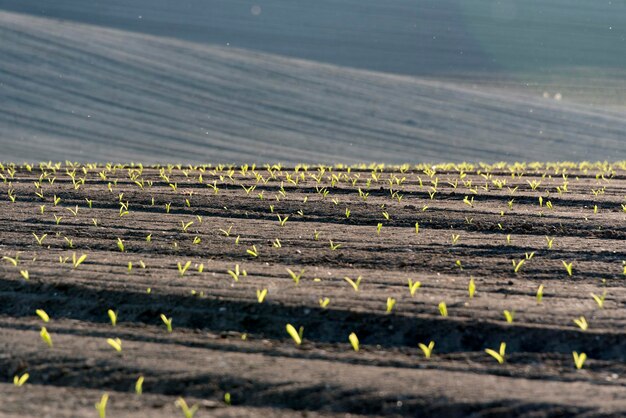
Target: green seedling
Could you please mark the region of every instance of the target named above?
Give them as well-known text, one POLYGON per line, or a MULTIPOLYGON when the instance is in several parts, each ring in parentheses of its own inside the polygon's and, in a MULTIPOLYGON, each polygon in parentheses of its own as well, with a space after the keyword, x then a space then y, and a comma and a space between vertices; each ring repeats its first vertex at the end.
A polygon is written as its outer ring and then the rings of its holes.
POLYGON ((50 347, 52 347, 52 340, 50 335, 45 327, 42 327, 40 333, 40 335, 43 341, 50 347))
POLYGON ((362 279, 362 276, 357 276, 359 277, 355 281, 348 277, 344 277, 344 280, 350 284, 356 293, 357 292, 359 291, 359 287, 362 279))
POLYGON ((192 221, 186 223, 183 221, 181 221, 182 230, 186 233, 188 229, 194 222, 192 221))
POLYGON ((290 269, 288 268, 286 269, 292 279, 295 283, 297 286, 305 270, 303 269, 300 270, 299 274, 297 274, 293 271, 290 269))
POLYGON ((43 322, 48 323, 50 319, 49 315, 42 309, 38 309, 34 312, 41 318, 43 322))
POLYGON ((573 320, 573 321, 580 329, 584 331, 588 329, 588 323, 585 317, 584 316, 580 316, 580 317, 573 320))
POLYGON ((76 217, 79 209, 77 204, 74 209, 70 208, 65 208, 69 211, 76 217))
POLYGON ((100 402, 95 403, 95 407, 99 414, 99 418, 106 418, 106 410, 107 404, 109 397, 108 393, 104 393, 101 398, 100 402))
POLYGON ((125 247, 123 241, 119 238, 117 238, 117 246, 120 251, 121 252, 125 252, 125 247))
POLYGON ((548 249, 552 249, 554 241, 554 238, 549 238, 551 237, 546 236, 547 245, 548 249))
POLYGON ((24 280, 29 280, 30 276, 28 270, 20 270, 20 274, 24 280))
POLYGON ((429 359, 431 357, 433 349, 434 349, 435 343, 434 341, 430 341, 428 345, 426 345, 422 343, 418 343, 418 347, 423 351, 425 358, 429 359))
POLYGON ((163 314, 161 314, 160 317, 163 322, 166 326, 167 328, 167 330, 170 334, 172 331, 172 322, 173 318, 168 318, 163 314))
POLYGON ((24 385, 29 378, 29 374, 27 373, 25 373, 21 376, 15 375, 13 381, 14 385, 18 387, 20 387, 24 385))
POLYGON ((408 280, 408 285, 409 291, 411 296, 414 296, 417 291, 420 287, 421 286, 421 282, 419 281, 415 281, 414 283, 410 277, 408 280))
POLYGON ((268 292, 267 288, 260 290, 258 288, 256 292, 258 303, 263 303, 264 300, 268 292))
POLYGON ((107 312, 108 315, 110 319, 110 321, 113 327, 115 327, 117 323, 117 313, 115 312, 111 309, 110 308, 107 312))
POLYGON ((505 319, 507 323, 513 323, 514 317, 514 311, 512 311, 504 310, 503 312, 505 319))
POLYGON ((240 270, 239 264, 235 264, 234 270, 228 270, 227 272, 237 283, 239 280, 240 276, 247 276, 247 272, 244 270, 240 270))
POLYGON ((5 260, 12 264, 15 268, 18 265, 19 261, 19 256, 15 255, 17 256, 14 258, 7 256, 3 256, 3 260, 5 260))
POLYGON ((444 301, 443 301, 438 304, 438 308, 441 316, 443 317, 447 317, 448 316, 448 312, 446 304, 444 301))
POLYGON ((118 338, 113 339, 108 337, 107 342, 111 347, 113 347, 117 352, 121 352, 122 350, 122 343, 120 339, 118 338))
POLYGON ((191 265, 191 261, 187 261, 184 265, 179 262, 178 261, 177 266, 180 275, 182 278, 191 265))
POLYGON ((83 263, 87 257, 86 253, 77 258, 75 251, 72 255, 72 260, 73 268, 76 269, 79 265, 83 263))
POLYGON ((396 304, 396 299, 392 298, 393 297, 389 297, 387 298, 386 307, 386 313, 389 314, 391 313, 393 309, 396 304))
POLYGON ((324 309, 329 305, 330 301, 331 300, 327 297, 323 298, 320 298, 319 301, 320 307, 322 307, 324 309))
POLYGON ((135 386, 135 392, 137 395, 141 395, 143 392, 143 387, 144 377, 140 375, 136 381, 135 386))
POLYGON ((454 245, 458 242, 460 238, 460 234, 452 234, 452 245, 454 245))
POLYGON ((334 251, 341 247, 341 244, 334 244, 332 240, 328 241, 330 242, 330 248, 333 252, 334 251))
POLYGON ((345 212, 346 219, 349 219, 351 212, 349 208, 347 208, 346 207, 345 212))
POLYGON ((583 352, 579 354, 576 351, 572 352, 572 353, 575 365, 578 370, 582 369, 583 366, 587 358, 587 355, 583 352))
POLYGON ((297 332, 295 328, 292 324, 287 324, 286 326, 286 330, 288 334, 289 334, 296 344, 297 345, 301 345, 302 341, 303 334, 304 328, 301 326, 297 332))
POLYGON ((544 285, 542 283, 538 288, 536 294, 536 299, 538 304, 540 304, 542 302, 543 296, 544 285))
POLYGON ((62 219, 62 217, 60 217, 55 214, 52 215, 54 216, 56 225, 59 225, 62 219))
POLYGON ((526 260, 522 259, 517 262, 514 260, 512 260, 513 268, 515 273, 518 273, 525 261, 526 260))
POLYGON ((44 234, 40 237, 33 233, 33 235, 35 238, 38 244, 41 246, 43 245, 43 241, 47 236, 47 234, 44 234))
POLYGON ((567 272, 568 276, 572 276, 573 270, 573 262, 568 263, 564 261, 562 261, 563 264, 567 272))
POLYGON ((359 350, 359 341, 357 336, 353 331, 349 336, 348 338, 354 351, 358 352, 359 350))
POLYGON ((415 234, 418 235, 419 231, 419 222, 416 222, 415 225, 415 234))
POLYGON ((253 257, 257 258, 259 254, 256 246, 254 244, 252 247, 246 250, 246 253, 253 257))
POLYGON ((277 215, 278 220, 281 227, 285 226, 286 223, 289 217, 289 216, 282 217, 279 215, 277 215))
POLYGON ((476 289, 475 281, 474 281, 473 277, 470 277, 470 280, 468 286, 468 291, 469 297, 471 300, 474 296, 476 289))
POLYGON ((382 223, 378 223, 377 226, 377 234, 380 235, 381 230, 383 226, 383 224, 382 223))
POLYGON ((180 408, 185 418, 193 418, 193 417, 200 407, 196 404, 192 405, 194 406, 189 407, 185 400, 181 397, 179 397, 174 404, 180 408))
POLYGON ((231 406, 232 402, 231 395, 229 392, 226 392, 224 395, 224 401, 226 405, 231 406))
POLYGON ((506 343, 502 342, 500 345, 499 351, 496 351, 492 349, 485 349, 485 352, 497 360, 499 364, 503 364, 505 360, 505 357, 506 343))
POLYGON ((606 290, 604 290, 601 296, 599 296, 593 293, 590 293, 590 294, 597 304, 600 309, 601 309, 604 307, 604 303, 606 295, 606 290))

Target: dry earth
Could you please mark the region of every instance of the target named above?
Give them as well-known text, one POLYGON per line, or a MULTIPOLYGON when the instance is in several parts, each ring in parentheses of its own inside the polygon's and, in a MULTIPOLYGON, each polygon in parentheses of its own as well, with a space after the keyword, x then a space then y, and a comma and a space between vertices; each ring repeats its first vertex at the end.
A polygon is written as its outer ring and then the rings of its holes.
POLYGON ((170 416, 180 413, 174 402, 180 397, 200 406, 197 416, 474 416, 622 416, 626 410, 626 365, 624 261, 626 174, 624 165, 439 166, 434 174, 423 167, 345 168, 254 169, 198 167, 143 168, 88 166, 3 167, 0 189, 0 255, 7 257, 0 263, 0 416, 98 416, 93 404, 109 392, 108 416, 170 416), (284 329, 287 323, 304 327, 303 342, 298 347, 284 329), (506 341, 505 364, 500 364, 483 350, 497 347, 506 341), (436 342, 431 358, 427 360, 417 343, 436 342), (585 352, 589 358, 578 371, 571 352, 585 352), (53 344, 50 349, 39 336, 42 325, 49 331, 53 344), (141 397, 133 392, 138 376, 145 376, 141 397), (123 350, 117 353, 106 339, 120 338, 123 350), (361 347, 355 352, 347 338, 354 331, 361 347), (583 315, 590 326, 584 331, 572 321, 583 315), (23 387, 13 385, 13 377, 31 375, 23 387), (73 269, 72 254, 87 256, 84 262, 73 269), (43 308, 52 319, 46 324, 34 312, 43 308), (106 312, 116 310, 119 323, 113 328, 106 312), (346 279, 363 276, 357 292, 346 279), (172 319, 173 331, 168 333, 160 314, 172 319), (467 295, 471 276, 477 288, 473 299, 467 295), (411 297, 408 279, 422 283, 411 297), (449 316, 442 317, 437 305, 444 300, 449 316), (303 274, 297 285, 286 269, 303 274), (605 296, 602 310, 590 294, 605 296), (503 310, 515 312, 512 324, 505 320, 503 310), (257 290, 268 289, 265 299, 259 304, 257 290), (515 274, 511 261, 526 260, 515 274), (191 264, 182 276, 176 263, 191 264), (543 285, 543 302, 537 303, 538 286, 543 285), (562 261, 574 263, 569 277, 562 261), (227 272, 240 268, 238 282, 227 272), (281 228, 277 215, 290 217, 281 228), (397 301, 387 314, 388 297, 397 301), (225 392, 230 394, 232 406, 224 404, 225 392), (246 253, 255 245, 258 258, 246 253), (472 207, 462 200, 474 197, 472 207))

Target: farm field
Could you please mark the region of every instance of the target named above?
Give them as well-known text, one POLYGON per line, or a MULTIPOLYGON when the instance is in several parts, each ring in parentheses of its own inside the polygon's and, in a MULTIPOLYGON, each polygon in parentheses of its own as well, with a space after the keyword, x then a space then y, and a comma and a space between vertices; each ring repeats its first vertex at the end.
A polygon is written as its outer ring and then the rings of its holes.
POLYGON ((316 166, 205 166, 64 164, 0 165, 0 416, 83 417, 186 416, 181 398, 197 417, 274 416, 399 416, 480 417, 623 416, 626 409, 626 286, 626 163, 557 163, 316 166))

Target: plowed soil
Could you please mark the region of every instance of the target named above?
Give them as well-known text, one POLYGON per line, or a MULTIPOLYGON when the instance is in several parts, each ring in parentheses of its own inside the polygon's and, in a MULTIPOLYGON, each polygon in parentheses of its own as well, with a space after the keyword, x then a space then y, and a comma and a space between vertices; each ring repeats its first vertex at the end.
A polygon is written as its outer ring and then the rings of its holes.
POLYGON ((626 253, 626 172, 621 165, 560 165, 478 167, 440 166, 434 174, 415 167, 355 168, 284 168, 276 170, 200 167, 153 167, 132 171, 127 167, 65 166, 3 167, 0 188, 0 256, 0 292, 0 416, 97 417, 94 405, 106 391, 110 397, 106 416, 184 416, 174 402, 180 397, 200 408, 195 416, 395 416, 480 417, 623 416, 626 412, 626 289, 624 285, 626 253), (285 330, 288 323, 304 328, 302 345, 297 345, 285 330), (503 365, 484 351, 489 348, 497 350, 501 342, 507 343, 503 365), (426 358, 417 343, 435 342, 431 358, 426 358), (573 351, 589 356, 579 371, 574 365, 573 351), (44 325, 54 342, 49 348, 39 336, 44 325), (30 375, 23 387, 13 385, 13 376, 30 375), (356 352, 347 339, 354 331, 361 345, 356 352), (106 339, 120 338, 123 350, 116 352, 106 339), (143 394, 135 394, 135 381, 144 375, 143 394), (45 324, 34 311, 44 309, 51 319, 45 324), (472 299, 467 295, 470 277, 477 287, 472 299), (107 310, 117 311, 117 325, 112 327, 107 310), (172 319, 172 333, 168 332, 160 314, 172 319), (362 277, 358 291, 345 279, 362 277), (422 284, 411 296, 408 279, 422 284), (88 257, 74 269, 72 255, 88 257), (589 323, 585 331, 573 321, 582 317, 589 323), (444 301, 449 315, 442 316, 437 305, 444 301), (260 304, 256 293, 265 288, 268 294, 260 304), (513 322, 505 321, 504 310, 513 312, 513 322), (539 285, 543 285, 543 300, 536 300, 539 285), (302 276, 296 284, 287 269, 302 276), (520 269, 514 273, 513 263, 523 259, 520 269), (388 297, 397 301, 388 313, 388 297), (570 276, 563 263, 573 263, 570 276), (227 272, 239 270, 238 281, 227 272))

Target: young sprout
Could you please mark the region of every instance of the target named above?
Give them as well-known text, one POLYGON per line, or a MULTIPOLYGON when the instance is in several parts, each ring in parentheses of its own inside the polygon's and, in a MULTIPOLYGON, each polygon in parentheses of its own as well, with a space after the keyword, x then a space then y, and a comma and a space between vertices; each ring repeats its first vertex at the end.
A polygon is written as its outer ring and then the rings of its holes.
POLYGON ((117 323, 117 313, 115 312, 111 309, 110 308, 107 312, 108 315, 110 319, 111 324, 115 327, 117 323))
POLYGON ((152 233, 146 236, 146 242, 150 243, 152 239, 152 233))
POLYGON ((330 242, 330 249, 333 251, 337 250, 341 245, 342 244, 334 244, 332 240, 328 241, 330 242))
POLYGON ((185 400, 181 397, 180 397, 176 400, 175 405, 177 406, 181 409, 184 417, 187 418, 193 418, 193 417, 200 407, 196 404, 192 405, 194 406, 189 407, 185 400))
POLYGON ((377 234, 380 235, 380 231, 381 231, 383 225, 382 223, 378 223, 377 226, 377 234))
POLYGON ((319 301, 320 307, 322 307, 324 309, 329 305, 330 301, 331 300, 327 297, 323 298, 320 298, 319 301))
POLYGON ((168 318, 163 314, 161 314, 160 317, 162 321, 163 321, 167 328, 167 330, 170 334, 172 331, 172 322, 173 318, 168 318))
POLYGON ((428 359, 431 357, 433 349, 434 349, 435 343, 434 341, 430 341, 428 345, 426 345, 422 343, 418 343, 418 347, 423 351, 425 357, 428 359))
POLYGON ((458 241, 460 238, 460 234, 452 234, 452 244, 455 245, 458 241))
POLYGON ((247 254, 248 254, 253 257, 258 257, 258 251, 255 245, 252 246, 252 247, 246 250, 247 254))
POLYGON ((468 286, 468 291, 469 297, 471 300, 474 296, 476 289, 476 287, 475 282, 473 277, 470 277, 470 280, 468 286))
POLYGON ((29 274, 28 270, 20 270, 20 274, 25 280, 29 280, 29 274))
POLYGON ((13 381, 14 385, 18 387, 20 387, 24 385, 29 378, 29 374, 27 373, 25 373, 21 376, 15 375, 13 381))
POLYGON ((135 392, 137 395, 141 395, 143 392, 143 387, 144 377, 140 375, 137 380, 135 384, 135 392))
POLYGON ((554 238, 549 238, 547 235, 546 237, 547 245, 548 249, 552 249, 554 241, 554 238))
POLYGON ((122 350, 122 343, 120 339, 118 338, 113 339, 108 337, 107 342, 111 347, 113 347, 117 352, 121 352, 122 350))
POLYGON ((106 408, 109 397, 108 393, 104 393, 101 398, 100 402, 95 403, 95 407, 99 414, 99 418, 106 418, 106 408))
POLYGON ((230 406, 232 403, 231 394, 228 392, 227 391, 224 395, 224 401, 226 405, 230 406))
POLYGON ((503 364, 505 360, 505 356, 506 344, 507 343, 501 342, 500 347, 498 352, 492 349, 485 349, 485 352, 493 357, 497 360, 499 364, 503 364))
POLYGON ((540 304, 542 302, 543 296, 543 292, 544 286, 542 283, 538 288, 536 294, 536 299, 538 304, 540 304))
POLYGON ((419 222, 416 222, 415 225, 415 234, 418 235, 419 231, 419 222))
POLYGON ((79 209, 77 204, 75 208, 76 209, 69 208, 65 208, 69 211, 75 216, 77 216, 78 211, 79 209))
POLYGON ((288 268, 286 269, 292 279, 295 283, 297 286, 305 270, 303 269, 300 270, 299 274, 297 274, 293 271, 290 269, 288 268))
POLYGON ((512 260, 512 262, 514 270, 515 273, 519 273, 518 272, 523 264, 524 264, 525 260, 523 259, 522 259, 517 262, 514 260, 512 260))
POLYGON ((282 217, 279 215, 277 215, 279 223, 279 224, 281 227, 285 226, 286 223, 289 217, 289 216, 282 217))
POLYGON ((301 326, 298 332, 292 324, 287 324, 286 326, 286 330, 287 332, 292 338, 296 344, 297 345, 301 345, 302 341, 303 334, 304 328, 301 326))
POLYGON ((359 341, 357 336, 353 331, 349 336, 348 338, 350 343, 351 343, 353 349, 358 352, 359 350, 359 341))
POLYGON ((228 270, 227 272, 236 282, 239 281, 240 274, 242 276, 247 276, 247 272, 244 270, 240 270, 239 264, 236 264, 234 270, 228 270))
POLYGON ((600 309, 602 309, 603 308, 606 295, 606 290, 604 290, 601 296, 599 296, 593 293, 590 293, 590 294, 597 304, 600 309))
POLYGON ((389 314, 390 314, 394 307, 396 303, 396 299, 392 298, 393 297, 389 297, 387 298, 386 307, 386 313, 389 314))
POLYGON ((448 315, 447 307, 445 302, 443 301, 439 303, 438 308, 440 313, 442 317, 447 317, 448 315))
POLYGON ((573 262, 568 263, 564 261, 562 261, 563 264, 568 274, 568 276, 572 276, 573 268, 573 262))
POLYGON ((19 262, 19 255, 15 255, 17 256, 14 258, 7 256, 3 256, 3 260, 5 260, 9 262, 14 266, 17 266, 19 262))
POLYGON ((48 323, 50 319, 48 314, 42 309, 38 309, 34 312, 46 323, 48 323))
POLYGON ((583 366, 587 358, 587 356, 584 352, 580 353, 580 354, 575 351, 572 353, 576 369, 580 370, 583 366))
POLYGON ((261 290, 257 289, 256 292, 258 303, 263 303, 264 300, 268 292, 268 291, 266 288, 261 290))
POLYGON ((358 276, 358 277, 355 282, 354 280, 353 280, 348 277, 344 277, 344 280, 348 282, 353 288, 355 292, 358 292, 359 291, 359 287, 362 279, 362 276, 358 276))
POLYGON ((573 321, 580 329, 584 331, 588 329, 588 323, 585 317, 584 316, 580 316, 580 317, 573 320, 573 321))
POLYGON ((76 269, 79 265, 83 263, 87 257, 86 253, 77 258, 75 251, 72 255, 72 260, 73 268, 76 269))
POLYGON ((182 278, 191 265, 191 261, 189 259, 184 265, 179 262, 178 261, 177 266, 180 275, 182 278))
POLYGON ((514 318, 514 311, 512 311, 504 310, 503 312, 505 319, 507 323, 512 323, 514 318))
POLYGON ((125 252, 125 247, 123 241, 119 238, 117 238, 117 245, 118 249, 122 252, 125 252))
POLYGON ((181 221, 181 224, 183 232, 187 232, 188 228, 195 222, 191 221, 186 223, 183 221, 181 221))
POLYGON ((349 219, 351 212, 349 208, 346 208, 345 211, 345 215, 347 219, 349 219))
POLYGON ((33 235, 35 238, 37 242, 40 246, 42 245, 43 241, 47 236, 47 234, 44 234, 40 237, 38 237, 34 232, 33 235))
POLYGON ((408 280, 408 285, 409 291, 411 296, 414 296, 417 291, 420 287, 421 286, 421 282, 419 281, 415 281, 414 283, 410 277, 408 280))

